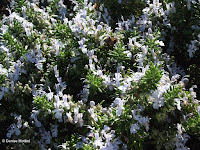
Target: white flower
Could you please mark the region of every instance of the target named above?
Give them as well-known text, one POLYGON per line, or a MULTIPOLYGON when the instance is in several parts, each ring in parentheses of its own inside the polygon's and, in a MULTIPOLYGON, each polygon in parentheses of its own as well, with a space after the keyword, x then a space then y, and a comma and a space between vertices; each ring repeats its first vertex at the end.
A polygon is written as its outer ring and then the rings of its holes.
POLYGON ((132 53, 129 51, 124 51, 125 54, 127 54, 127 57, 131 58, 132 57, 132 53))
MULTIPOLYGON (((64 112, 63 108, 61 108, 59 107, 63 105, 61 101, 57 100, 57 102, 54 102, 54 107, 56 108, 52 111, 55 113, 55 118, 59 119, 59 121, 62 121, 62 113, 64 112)), ((58 97, 57 96, 57 98, 58 98, 58 97)))
POLYGON ((79 115, 78 111, 79 113, 79 108, 74 108, 74 123, 77 123, 78 121, 78 113, 79 115))
POLYGON ((95 102, 94 101, 90 101, 90 107, 94 107, 95 106, 95 102))
POLYGON ((98 25, 97 28, 98 31, 102 30, 103 27, 100 25, 98 25))
POLYGON ((118 105, 116 112, 116 116, 120 116, 122 112, 124 109, 123 104, 123 100, 119 99, 121 98, 116 98, 114 101, 114 103, 118 105))
POLYGON ((153 107, 154 109, 158 109, 160 107, 164 106, 164 97, 162 97, 162 92, 157 90, 153 92, 150 98, 150 100, 153 100, 153 107))
POLYGON ((3 98, 4 94, 5 93, 1 91, 0 94, 0 100, 3 98))
POLYGON ((198 50, 198 49, 196 45, 197 41, 198 40, 194 40, 190 42, 192 43, 186 46, 188 46, 189 47, 187 51, 188 52, 190 57, 193 57, 193 53, 196 53, 194 52, 198 50))
POLYGON ((7 32, 8 28, 8 26, 6 25, 2 25, 2 28, 1 26, 0 30, 2 30, 2 34, 5 34, 7 32))
POLYGON ((123 80, 121 73, 115 73, 115 78, 112 79, 115 80, 116 87, 119 87, 120 85, 120 81, 123 80))
POLYGON ((37 85, 36 84, 32 84, 32 94, 34 97, 37 96, 36 91, 36 87, 37 85))
POLYGON ((14 117, 17 119, 17 127, 19 128, 23 127, 22 126, 21 122, 22 123, 21 117, 21 115, 19 116, 14 117))
POLYGON ((99 76, 103 76, 102 70, 97 70, 97 73, 95 73, 99 76))
POLYGON ((51 136, 50 131, 46 132, 46 130, 42 135, 42 139, 46 141, 45 142, 46 144, 50 144, 51 142, 51 136))
POLYGON ((34 120, 35 124, 37 127, 41 127, 41 122, 39 120, 38 122, 37 115, 39 112, 40 111, 32 110, 31 118, 34 120))
POLYGON ((12 137, 10 136, 14 133, 18 136, 19 134, 20 136, 21 132, 17 126, 15 125, 17 124, 11 124, 10 127, 9 132, 8 130, 7 137, 10 138, 12 137))
POLYGON ((80 142, 76 143, 76 144, 75 148, 78 149, 80 148, 80 150, 83 146, 83 142, 80 142))
POLYGON ((187 9, 190 10, 191 8, 191 3, 195 4, 198 3, 194 0, 187 0, 187 9))
POLYGON ((108 127, 110 126, 104 125, 104 129, 102 129, 106 132, 110 130, 112 128, 108 127))
POLYGON ((73 123, 73 119, 71 115, 71 112, 67 113, 66 112, 67 117, 67 121, 70 121, 68 122, 73 123))
POLYGON ((46 60, 45 58, 40 59, 36 58, 35 63, 36 63, 35 66, 40 70, 42 70, 43 66, 43 62, 47 61, 46 60))
POLYGON ((50 87, 48 87, 50 92, 51 93, 47 93, 47 96, 46 94, 48 101, 51 101, 53 98, 53 91, 52 93, 50 87))
POLYGON ((84 122, 82 118, 83 116, 83 114, 82 113, 78 113, 77 116, 78 122, 80 126, 81 127, 82 127, 84 122))
POLYGON ((103 85, 106 86, 111 85, 112 81, 111 83, 110 74, 109 76, 105 75, 102 75, 103 80, 104 78, 103 85))
POLYGON ((78 114, 79 110, 80 109, 75 107, 74 109, 74 113, 77 114, 78 114))
POLYGON ((15 90, 14 92, 15 89, 14 82, 14 81, 11 81, 10 84, 10 89, 14 95, 15 90))
POLYGON ((180 99, 176 98, 174 100, 176 104, 178 110, 181 110, 180 101, 180 99))
POLYGON ((137 110, 133 109, 135 110, 132 110, 133 117, 135 120, 139 120, 140 116, 140 115, 135 114, 137 113, 137 110))
POLYGON ((52 133, 52 137, 57 137, 58 134, 57 125, 53 125, 52 129, 53 128, 51 131, 52 133))
POLYGON ((64 5, 62 0, 60 0, 59 3, 59 8, 60 6, 59 13, 62 17, 62 21, 64 19, 66 14, 67 14, 66 6, 64 5))
POLYGON ((14 130, 10 129, 6 135, 6 136, 9 140, 14 132, 14 130))
POLYGON ((189 148, 185 146, 186 143, 190 137, 188 137, 190 136, 182 132, 184 132, 185 131, 183 127, 182 128, 182 124, 177 123, 177 127, 178 133, 177 132, 175 140, 176 150, 189 150, 189 148))
POLYGON ((79 41, 78 42, 80 46, 81 49, 83 47, 86 40, 84 37, 79 41))
POLYGON ((145 126, 146 131, 150 130, 149 129, 149 120, 148 116, 144 117, 141 117, 138 119, 139 123, 145 126))
POLYGON ((25 28, 25 31, 27 36, 31 36, 31 32, 30 28, 25 28))
POLYGON ((8 53, 9 53, 9 49, 3 45, 1 45, 0 50, 5 52, 8 53))
POLYGON ((100 147, 100 150, 103 146, 102 138, 100 136, 99 138, 99 133, 94 133, 95 137, 95 141, 93 142, 94 148, 96 148, 100 147))
POLYGON ((62 148, 66 150, 67 148, 67 143, 62 143, 62 145, 58 145, 59 148, 62 148))
POLYGON ((85 44, 82 48, 82 51, 85 55, 87 52, 87 48, 85 44))
POLYGON ((200 114, 200 106, 198 106, 197 109, 199 116, 200 114))
POLYGON ((140 128, 138 124, 136 123, 134 124, 132 124, 130 129, 130 133, 133 134, 137 133, 137 132, 140 128))
POLYGON ((133 81, 137 81, 136 82, 140 80, 145 74, 146 73, 136 72, 132 74, 131 77, 133 80, 133 81))
POLYGON ((159 41, 158 39, 155 43, 160 45, 161 46, 165 46, 163 42, 164 41, 159 41))
POLYGON ((91 109, 88 109, 88 113, 89 112, 91 116, 95 121, 96 123, 98 120, 97 116, 94 112, 94 109, 93 108, 89 108, 91 109))
POLYGON ((0 88, 2 93, 7 93, 9 91, 8 87, 1 86, 0 88))
POLYGON ((128 88, 129 87, 127 83, 124 83, 124 84, 118 87, 118 89, 122 91, 122 93, 125 93, 128 88))
POLYGON ((121 4, 122 2, 122 0, 118 0, 118 3, 121 4))
POLYGON ((41 127, 41 122, 37 120, 35 120, 35 124, 37 127, 41 127))
POLYGON ((90 65, 89 63, 90 70, 93 71, 95 70, 95 65, 91 63, 90 65))
POLYGON ((144 55, 146 55, 148 51, 148 46, 142 46, 141 49, 144 55))
POLYGON ((8 70, 2 67, 4 66, 1 64, 0 65, 0 75, 4 75, 8 76, 8 70))

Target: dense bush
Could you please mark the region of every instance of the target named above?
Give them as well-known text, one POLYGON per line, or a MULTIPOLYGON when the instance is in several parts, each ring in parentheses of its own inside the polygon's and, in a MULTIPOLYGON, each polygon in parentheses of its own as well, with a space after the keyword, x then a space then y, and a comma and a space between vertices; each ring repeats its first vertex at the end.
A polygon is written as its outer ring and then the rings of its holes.
MULTIPOLYGON (((187 62, 194 57, 198 58, 200 41, 199 26, 199 1, 183 1, 158 0, 150 1, 146 0, 124 1, 97 1, 79 0, 73 1, 51 0, 34 0, 30 1, 24 0, 12 0, 10 6, 9 15, 3 17, 0 23, 1 30, 0 65, 0 117, 2 129, 1 134, 3 139, 27 139, 31 142, 1 143, 4 148, 25 149, 126 149, 186 149, 193 148, 191 142, 199 142, 200 114, 199 102, 196 98, 195 86, 190 82, 185 72, 166 52, 176 55, 180 50, 183 54, 183 59, 187 62), (187 142, 191 138, 196 140, 187 142), (187 20, 188 15, 192 18, 187 20)), ((193 81, 198 82, 196 74, 193 81)), ((195 63, 193 69, 200 64, 195 63)))

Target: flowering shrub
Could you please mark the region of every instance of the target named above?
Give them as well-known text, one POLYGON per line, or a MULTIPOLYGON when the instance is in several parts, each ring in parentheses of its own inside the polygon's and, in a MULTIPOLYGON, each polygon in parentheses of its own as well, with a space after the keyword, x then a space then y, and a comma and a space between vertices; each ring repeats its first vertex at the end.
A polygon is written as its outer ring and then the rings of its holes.
MULTIPOLYGON (((18 0, 11 2, 10 16, 4 16, 0 24, 1 28, 0 83, 1 121, 6 125, 6 139, 30 139, 30 143, 7 144, 6 148, 25 149, 146 149, 189 149, 186 144, 191 135, 199 136, 200 107, 194 91, 195 85, 188 90, 184 86, 188 81, 186 74, 173 60, 169 55, 162 51, 166 43, 167 32, 175 32, 174 26, 170 23, 176 10, 177 2, 165 1, 145 1, 123 2, 119 0, 110 2, 106 1, 97 3, 86 0, 79 0, 73 1, 66 7, 61 0, 34 1, 18 0), (140 7, 132 11, 132 15, 126 11, 116 23, 116 17, 112 18, 108 10, 112 7, 114 2, 119 6, 133 3, 140 7), (157 23, 161 19, 164 23, 157 23)), ((200 3, 196 1, 188 1, 187 5, 188 11, 200 3)), ((169 47, 173 47, 173 42, 171 37, 169 47)), ((199 36, 195 31, 194 39, 199 36)), ((196 40, 197 47, 200 40, 196 40)), ((197 49, 191 53, 189 50, 189 54, 193 54, 197 49)))

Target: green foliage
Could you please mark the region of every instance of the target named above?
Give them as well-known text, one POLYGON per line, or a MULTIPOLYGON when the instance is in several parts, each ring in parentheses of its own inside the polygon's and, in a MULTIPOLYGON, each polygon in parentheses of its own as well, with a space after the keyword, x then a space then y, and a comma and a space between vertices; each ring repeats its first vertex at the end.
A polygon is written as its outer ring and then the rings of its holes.
POLYGON ((151 90, 155 90, 156 89, 159 82, 161 78, 163 73, 162 72, 160 69, 161 67, 161 65, 157 65, 157 64, 155 65, 151 62, 149 66, 149 69, 145 72, 145 76, 142 78, 140 84, 139 82, 138 91, 139 89, 138 93, 142 92, 147 93, 149 93, 151 90), (140 91, 141 90, 143 91, 140 91))
POLYGON ((7 75, 0 75, 0 85, 1 85, 5 82, 6 76, 7 75))
POLYGON ((22 11, 22 7, 26 4, 26 0, 16 0, 14 4, 15 8, 16 8, 16 12, 21 13, 22 11))
POLYGON ((102 83, 103 79, 98 77, 98 76, 93 74, 90 72, 89 71, 86 77, 86 81, 87 79, 86 83, 89 84, 89 91, 95 95, 99 92, 103 93, 102 92, 103 88, 102 83))
POLYGON ((83 150, 95 150, 95 147, 94 149, 92 145, 87 145, 89 144, 85 145, 87 144, 83 144, 83 150))
MULTIPOLYGON (((14 149, 39 149, 43 148, 58 149, 81 149, 90 150, 103 148, 108 149, 179 149, 185 146, 188 134, 194 137, 199 137, 199 107, 192 87, 189 93, 183 81, 179 81, 177 73, 180 73, 176 67, 169 68, 174 62, 167 54, 163 54, 163 47, 166 51, 171 35, 175 38, 175 50, 187 50, 186 44, 199 36, 196 29, 193 35, 189 28, 198 20, 199 10, 192 4, 192 10, 186 10, 186 2, 182 0, 180 6, 176 0, 177 16, 175 16, 171 10, 166 17, 173 27, 166 26, 162 24, 167 8, 165 4, 172 1, 160 1, 159 5, 156 1, 117 1, 119 0, 97 2, 94 6, 86 1, 80 0, 74 1, 67 6, 67 13, 64 18, 64 5, 60 0, 30 2, 23 0, 16 0, 13 11, 17 11, 9 16, 14 18, 5 17, 0 25, 7 25, 8 29, 1 37, 1 45, 0 62, 3 69, 7 70, 8 75, 0 75, 0 120, 5 131, 0 132, 7 138, 31 139, 31 145, 14 145, 14 149), (106 41, 111 37, 116 38, 114 44, 106 41), (177 39, 180 35, 187 36, 186 39, 177 39), (4 47, 10 50, 4 53, 4 47), (175 28, 179 28, 176 32, 175 28)), ((190 65, 189 71, 195 70, 199 65, 190 65)), ((193 75, 193 82, 197 79, 199 75, 193 75)), ((183 53, 186 59, 187 53, 183 53)))
POLYGON ((184 123, 184 127, 185 129, 188 133, 190 135, 198 138, 199 141, 200 139, 199 140, 200 136, 200 116, 198 112, 196 112, 194 117, 189 117, 187 121, 184 123))
POLYGON ((176 87, 170 86, 170 89, 165 93, 164 93, 163 97, 165 98, 165 102, 164 102, 167 108, 170 110, 170 106, 172 108, 174 104, 174 99, 176 98, 180 98, 180 92, 182 91, 181 88, 182 87, 176 87))
POLYGON ((34 98, 34 104, 37 109, 40 110, 44 111, 45 112, 40 112, 44 115, 48 115, 43 113, 48 113, 48 110, 52 110, 53 108, 53 102, 49 102, 46 96, 41 96, 43 97, 38 97, 34 98))
POLYGON ((72 40, 73 34, 72 36, 71 30, 68 25, 63 24, 59 19, 58 22, 54 27, 52 35, 51 33, 49 33, 49 37, 54 36, 58 39, 61 39, 63 41, 69 41, 69 43, 73 42, 72 40))
POLYGON ((127 60, 131 60, 130 59, 124 51, 125 51, 125 48, 124 48, 122 43, 120 42, 118 45, 117 43, 113 50, 112 50, 107 54, 110 56, 111 60, 116 61, 116 64, 123 63, 123 65, 127 63, 126 62, 127 60))

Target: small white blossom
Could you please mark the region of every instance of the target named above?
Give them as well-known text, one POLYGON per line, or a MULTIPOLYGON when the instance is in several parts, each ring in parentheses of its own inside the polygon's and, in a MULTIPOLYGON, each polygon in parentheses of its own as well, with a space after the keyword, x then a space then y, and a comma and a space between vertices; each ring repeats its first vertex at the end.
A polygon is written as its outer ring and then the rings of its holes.
POLYGON ((134 124, 132 124, 130 129, 130 133, 133 134, 137 133, 137 132, 140 128, 138 124, 136 123, 134 124))
POLYGON ((116 98, 114 101, 114 103, 118 105, 117 109, 116 110, 116 116, 120 116, 122 112, 124 109, 123 104, 123 100, 119 99, 121 98, 116 98))
POLYGON ((159 41, 158 39, 155 43, 160 45, 161 46, 165 46, 163 42, 164 41, 159 41))

